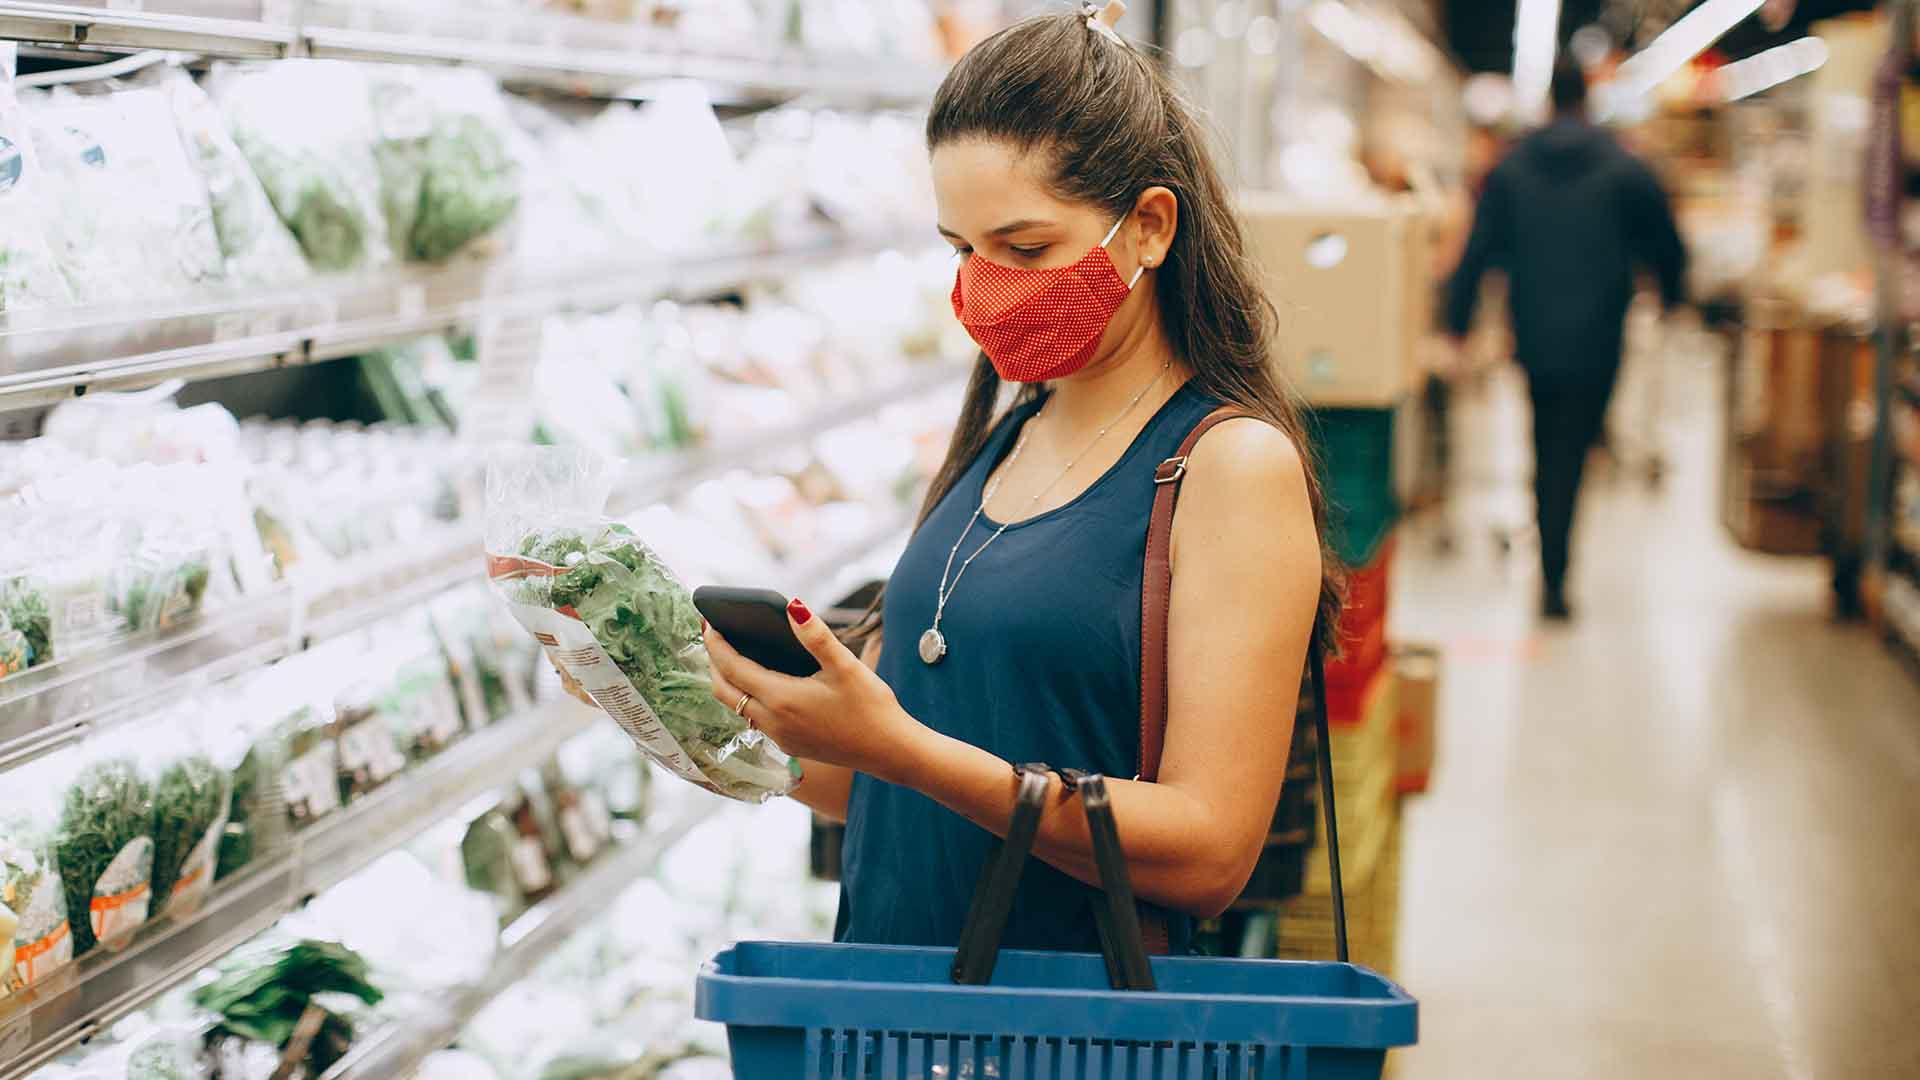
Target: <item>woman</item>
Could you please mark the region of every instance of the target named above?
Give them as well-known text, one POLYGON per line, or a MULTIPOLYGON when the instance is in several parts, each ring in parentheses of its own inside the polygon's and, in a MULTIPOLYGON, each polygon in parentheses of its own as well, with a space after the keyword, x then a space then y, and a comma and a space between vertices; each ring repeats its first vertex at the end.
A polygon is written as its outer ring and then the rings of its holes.
MULTIPOLYGON (((1157 68, 1091 15, 1029 19, 979 44, 953 69, 936 96, 927 125, 941 232, 959 255, 954 309, 983 347, 945 464, 935 478, 914 537, 891 578, 862 662, 796 599, 788 610, 797 635, 824 667, 813 679, 792 679, 757 667, 708 630, 715 693, 803 762, 796 797, 825 817, 847 822, 839 939, 863 943, 955 945, 977 876, 1016 799, 1013 763, 1039 761, 1106 774, 1135 890, 1163 912, 1171 950, 1186 951, 1194 918, 1217 915, 1237 897, 1261 851, 1283 779, 1304 658, 1316 627, 1338 608, 1335 577, 1319 537, 1320 502, 1295 413, 1268 366, 1272 314, 1195 117, 1157 68), (1191 453, 1173 529, 1167 729, 1158 783, 1125 780, 1140 773, 1142 563, 1156 470, 1203 418, 1224 402, 1254 415, 1215 426, 1191 453), (1009 412, 994 420, 1003 380, 1022 383, 1009 412)), ((1074 803, 1049 801, 1034 850, 1003 939, 1008 948, 1098 949, 1086 883, 1097 880, 1084 815, 1074 803)))

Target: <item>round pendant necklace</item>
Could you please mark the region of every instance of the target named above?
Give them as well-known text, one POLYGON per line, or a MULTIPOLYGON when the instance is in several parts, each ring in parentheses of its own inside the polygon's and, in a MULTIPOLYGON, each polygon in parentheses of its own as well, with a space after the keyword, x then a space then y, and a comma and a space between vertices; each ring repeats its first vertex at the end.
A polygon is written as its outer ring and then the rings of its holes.
POLYGON ((997 527, 960 565, 958 572, 954 572, 954 562, 962 545, 982 516, 986 506, 998 491, 1001 482, 1020 456, 1031 430, 1044 413, 1045 407, 1023 426, 1012 452, 987 486, 979 503, 950 551, 936 594, 936 608, 931 626, 919 637, 918 648, 920 658, 928 665, 938 664, 948 653, 948 643, 940 625, 948 602, 969 566, 1016 521, 1025 517, 1037 503, 1066 477, 1077 464, 1161 382, 1171 365, 1170 359, 1151 382, 1141 389, 1115 418, 1099 430, 1083 449, 1071 458, 1057 476, 1023 505, 1019 512, 997 527))

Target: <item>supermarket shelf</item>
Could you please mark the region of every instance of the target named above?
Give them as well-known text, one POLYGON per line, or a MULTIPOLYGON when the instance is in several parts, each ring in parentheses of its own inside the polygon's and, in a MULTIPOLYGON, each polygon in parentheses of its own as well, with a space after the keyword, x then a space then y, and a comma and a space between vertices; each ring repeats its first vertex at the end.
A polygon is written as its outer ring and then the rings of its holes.
POLYGON ((158 50, 201 53, 234 58, 279 58, 294 53, 298 35, 293 26, 261 19, 258 4, 228 2, 166 3, 162 0, 146 6, 135 0, 106 0, 100 3, 0 3, 0 39, 105 51, 158 50))
POLYGON ((109 649, 25 672, 0 682, 0 772, 84 737, 88 732, 143 715, 191 691, 269 664, 316 641, 344 634, 418 605, 422 600, 461 583, 478 580, 482 548, 476 535, 457 529, 393 558, 355 561, 328 581, 309 583, 299 591, 287 584, 195 619, 176 630, 145 635, 109 649))
POLYGON ((659 859, 706 817, 709 805, 693 808, 661 830, 648 832, 601 859, 559 891, 518 918, 502 932, 501 947, 485 977, 473 985, 454 992, 445 1003, 424 1015, 406 1017, 363 1040, 322 1079, 408 1077, 429 1055, 450 1045, 482 1010, 508 988, 528 977, 538 964, 605 910, 627 885, 649 872, 659 859))
POLYGON ((792 423, 767 429, 747 438, 639 461, 626 482, 609 499, 617 514, 652 502, 673 498, 729 470, 751 464, 771 454, 809 444, 820 433, 873 417, 888 407, 940 391, 962 387, 969 375, 966 366, 942 360, 921 363, 907 374, 866 393, 831 400, 792 423))
MULTIPOLYGON (((476 532, 456 527, 434 538, 412 543, 391 557, 356 559, 325 580, 305 581, 299 590, 284 586, 205 615, 176 630, 143 636, 109 649, 0 680, 0 774, 112 724, 140 717, 191 691, 261 667, 307 647, 419 607, 432 597, 480 578, 482 547, 476 532)), ((703 479, 756 462, 774 451, 803 443, 809 436, 870 416, 890 405, 959 384, 966 374, 952 365, 933 363, 871 393, 831 403, 797 423, 746 439, 661 457, 640 467, 612 502, 618 513, 681 494, 703 479)), ((903 532, 912 523, 903 510, 855 547, 810 562, 796 571, 794 581, 824 587, 842 564, 903 532)))
POLYGON ((756 281, 785 278, 817 264, 923 245, 917 237, 840 238, 787 249, 745 249, 678 258, 612 258, 545 262, 469 260, 441 268, 394 271, 351 281, 324 281, 276 293, 245 292, 170 306, 51 309, 0 315, 0 410, 48 404, 89 391, 137 389, 174 378, 201 379, 297 365, 346 356, 488 319, 605 307, 652 296, 701 297, 756 281))
POLYGON ((352 0, 100 0, 64 3, 0 3, 0 38, 69 48, 102 51, 164 50, 227 58, 274 58, 299 55, 358 60, 460 64, 488 70, 509 82, 592 96, 623 97, 644 93, 646 84, 663 79, 696 79, 719 91, 758 101, 810 96, 850 102, 905 106, 929 100, 940 76, 937 63, 912 64, 892 57, 811 54, 800 50, 743 48, 739 42, 705 42, 651 26, 549 12, 482 9, 451 2, 394 4, 352 0))
POLYGON ((90 954, 51 984, 38 989, 21 1012, 0 1019, 0 1080, 23 1077, 121 1016, 160 995, 267 928, 311 895, 408 840, 450 812, 450 808, 495 788, 593 722, 594 712, 563 699, 477 732, 351 806, 297 834, 285 853, 219 884, 205 907, 188 922, 159 921, 142 932, 125 952, 90 954))

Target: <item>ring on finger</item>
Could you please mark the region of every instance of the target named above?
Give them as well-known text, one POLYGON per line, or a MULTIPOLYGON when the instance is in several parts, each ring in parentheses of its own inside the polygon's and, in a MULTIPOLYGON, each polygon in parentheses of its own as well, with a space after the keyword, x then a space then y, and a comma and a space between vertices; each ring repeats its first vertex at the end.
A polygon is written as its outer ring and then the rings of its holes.
POLYGON ((746 709, 753 700, 751 694, 743 694, 733 711, 743 719, 746 718, 746 709))

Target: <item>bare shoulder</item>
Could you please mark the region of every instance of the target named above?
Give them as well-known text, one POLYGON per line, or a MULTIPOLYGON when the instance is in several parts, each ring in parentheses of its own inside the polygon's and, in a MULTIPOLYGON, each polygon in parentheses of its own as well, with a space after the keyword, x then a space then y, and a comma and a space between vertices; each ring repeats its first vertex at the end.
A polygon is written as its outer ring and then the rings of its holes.
POLYGON ((1307 497, 1306 465, 1300 449, 1289 435, 1261 418, 1238 418, 1221 423, 1201 438, 1190 456, 1183 500, 1190 494, 1204 497, 1211 493, 1242 497, 1272 498, 1275 505, 1287 505, 1297 498, 1303 503, 1307 497))

